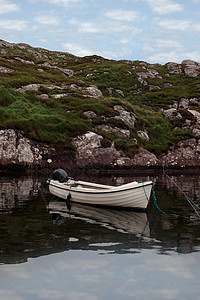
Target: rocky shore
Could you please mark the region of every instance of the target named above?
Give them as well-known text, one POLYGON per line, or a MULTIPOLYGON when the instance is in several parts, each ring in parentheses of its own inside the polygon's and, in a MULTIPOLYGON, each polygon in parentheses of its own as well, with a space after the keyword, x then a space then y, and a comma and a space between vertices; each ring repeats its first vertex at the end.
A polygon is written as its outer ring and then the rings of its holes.
POLYGON ((88 132, 74 139, 73 142, 77 152, 61 149, 57 149, 44 144, 33 141, 23 136, 23 132, 12 130, 14 129, 6 129, 4 130, 0 130, 0 171, 10 170, 32 172, 40 172, 49 171, 59 167, 69 170, 95 170, 101 173, 101 170, 113 171, 113 172, 117 170, 119 172, 125 170, 129 171, 143 168, 156 169, 161 169, 163 165, 167 168, 175 169, 192 168, 200 168, 200 140, 194 139, 185 140, 180 142, 175 146, 170 147, 167 153, 158 156, 140 147, 134 157, 135 158, 130 158, 125 155, 124 152, 115 148, 114 144, 109 147, 102 147, 101 143, 103 137, 93 132, 88 132))

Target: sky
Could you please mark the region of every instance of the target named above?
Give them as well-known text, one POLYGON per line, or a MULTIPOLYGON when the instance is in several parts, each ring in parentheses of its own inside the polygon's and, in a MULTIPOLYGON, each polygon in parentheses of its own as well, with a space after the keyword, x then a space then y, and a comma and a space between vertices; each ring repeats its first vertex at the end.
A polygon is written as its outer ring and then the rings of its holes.
POLYGON ((20 43, 26 43, 34 47, 41 47, 49 50, 65 52, 69 52, 77 56, 98 55, 111 59, 118 60, 140 60, 152 63, 159 63, 164 64, 168 62, 175 62, 179 63, 185 59, 191 59, 200 63, 200 0, 0 0, 0 38, 9 42, 20 43))

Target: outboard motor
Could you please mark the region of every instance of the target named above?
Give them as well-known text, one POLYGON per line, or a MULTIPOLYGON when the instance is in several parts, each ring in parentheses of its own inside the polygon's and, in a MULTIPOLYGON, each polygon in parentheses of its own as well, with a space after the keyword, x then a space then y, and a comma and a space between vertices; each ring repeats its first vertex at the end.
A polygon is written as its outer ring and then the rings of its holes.
POLYGON ((54 170, 53 174, 53 178, 54 180, 58 180, 60 182, 67 182, 69 178, 67 173, 62 169, 59 168, 59 169, 54 170))

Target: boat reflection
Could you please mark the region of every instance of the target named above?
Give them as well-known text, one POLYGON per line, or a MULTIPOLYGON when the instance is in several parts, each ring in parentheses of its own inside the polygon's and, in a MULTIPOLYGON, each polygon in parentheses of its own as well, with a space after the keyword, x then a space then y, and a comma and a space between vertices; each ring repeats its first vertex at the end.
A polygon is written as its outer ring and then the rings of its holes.
POLYGON ((51 201, 48 205, 48 210, 50 214, 52 214, 54 224, 55 223, 60 224, 64 222, 69 218, 83 220, 91 224, 96 224, 107 228, 112 230, 116 230, 121 233, 126 233, 133 234, 137 236, 144 236, 149 237, 150 235, 149 221, 146 213, 137 212, 131 211, 106 208, 100 207, 102 208, 74 203, 70 211, 67 208, 65 202, 57 201, 51 201))

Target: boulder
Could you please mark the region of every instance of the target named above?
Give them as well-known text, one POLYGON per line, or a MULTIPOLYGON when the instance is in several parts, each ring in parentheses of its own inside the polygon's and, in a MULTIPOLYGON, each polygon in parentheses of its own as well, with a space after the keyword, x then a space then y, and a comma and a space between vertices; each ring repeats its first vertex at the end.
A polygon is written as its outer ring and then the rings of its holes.
POLYGON ((126 165, 131 163, 131 159, 125 156, 123 152, 121 151, 117 151, 114 146, 114 144, 113 143, 111 147, 103 148, 101 145, 103 138, 102 136, 97 134, 93 132, 87 132, 87 133, 77 137, 73 139, 73 143, 75 146, 77 150, 76 159, 77 166, 81 168, 96 167, 112 167, 118 165, 123 166, 121 165, 126 165))
POLYGON ((119 136, 123 138, 129 138, 130 136, 130 131, 126 129, 122 129, 117 127, 113 127, 108 125, 100 125, 98 126, 97 127, 97 128, 103 131, 107 132, 111 132, 115 133, 119 136))
POLYGON ((186 76, 193 77, 195 77, 199 75, 200 73, 200 63, 196 62, 192 60, 183 60, 182 63, 184 71, 186 76))
POLYGON ((1 66, 0 67, 0 73, 11 73, 15 71, 14 69, 13 71, 13 69, 1 66))
POLYGON ((167 69, 168 69, 170 74, 178 74, 182 73, 182 66, 180 64, 172 62, 168 63, 167 64, 167 69))
POLYGON ((136 119, 136 117, 134 113, 133 112, 129 112, 125 110, 122 106, 118 105, 115 105, 113 109, 119 113, 119 115, 114 117, 117 119, 121 119, 128 127, 133 128, 134 128, 135 123, 136 119))

